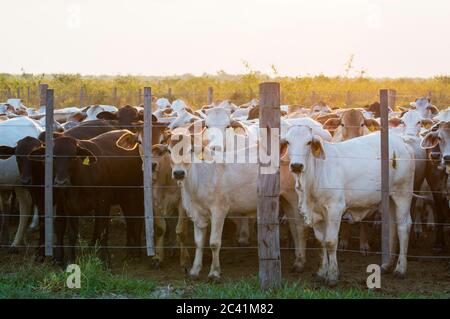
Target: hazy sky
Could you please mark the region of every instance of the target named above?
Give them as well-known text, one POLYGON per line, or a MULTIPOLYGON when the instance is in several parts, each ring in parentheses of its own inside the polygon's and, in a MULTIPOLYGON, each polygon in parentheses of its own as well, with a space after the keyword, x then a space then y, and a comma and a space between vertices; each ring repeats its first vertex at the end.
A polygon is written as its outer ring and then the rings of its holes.
POLYGON ((221 69, 229 73, 241 73, 245 71, 242 61, 246 59, 254 69, 270 74, 272 63, 282 75, 328 74, 333 75, 344 74, 345 63, 351 54, 355 55, 354 65, 356 69, 366 69, 369 76, 430 76, 450 73, 450 0, 226 0, 14 0, 1 0, 0 55, 0 72, 21 73, 22 68, 27 72, 37 73, 72 72, 87 74, 128 74, 159 75, 215 73, 221 69))

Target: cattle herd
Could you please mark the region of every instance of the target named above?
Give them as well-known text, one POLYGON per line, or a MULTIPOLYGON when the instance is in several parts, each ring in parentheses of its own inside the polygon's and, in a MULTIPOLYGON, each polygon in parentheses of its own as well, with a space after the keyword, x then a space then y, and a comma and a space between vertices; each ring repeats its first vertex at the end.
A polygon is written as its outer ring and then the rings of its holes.
MULTIPOLYGON (((170 101, 165 98, 153 98, 152 103, 152 181, 155 239, 154 263, 159 266, 164 260, 164 253, 167 218, 177 218, 176 236, 180 249, 180 265, 194 278, 200 275, 208 225, 210 225, 209 246, 213 254, 208 279, 220 280, 220 252, 225 219, 230 218, 237 226, 239 244, 248 244, 257 208, 258 163, 247 160, 262 147, 258 99, 237 107, 228 100, 193 110, 181 100, 170 101), (195 254, 192 265, 188 249, 189 218, 192 222, 195 246, 195 254)), ((360 250, 364 255, 370 251, 367 221, 379 221, 381 196, 380 135, 380 104, 376 102, 365 107, 349 109, 332 108, 321 102, 311 107, 281 105, 280 141, 278 158, 280 177, 280 221, 286 220, 295 249, 294 271, 301 272, 306 264, 307 236, 311 228, 322 249, 322 261, 316 276, 331 286, 336 285, 339 277, 337 251, 348 249, 351 227, 359 226, 360 250)), ((81 216, 95 216, 91 245, 98 245, 100 257, 109 262, 108 237, 111 206, 119 204, 126 223, 126 243, 130 255, 137 255, 142 240, 144 208, 143 173, 143 107, 129 105, 119 108, 106 105, 94 105, 84 108, 74 107, 54 110, 53 163, 55 219, 54 262, 61 266, 75 262, 81 216)), ((406 275, 409 241, 417 240, 425 226, 434 229, 434 250, 443 251, 445 243, 445 226, 449 209, 447 176, 450 172, 450 109, 438 110, 428 98, 419 98, 406 107, 389 110, 390 259, 381 268, 386 272, 393 271, 395 276, 400 278, 406 275)), ((35 110, 24 106, 17 98, 0 105, 0 204, 2 241, 9 240, 7 221, 15 200, 19 207, 19 224, 12 243, 8 243, 13 250, 24 245, 24 237, 31 215, 34 226, 40 230, 36 262, 44 261, 45 108, 35 110)))

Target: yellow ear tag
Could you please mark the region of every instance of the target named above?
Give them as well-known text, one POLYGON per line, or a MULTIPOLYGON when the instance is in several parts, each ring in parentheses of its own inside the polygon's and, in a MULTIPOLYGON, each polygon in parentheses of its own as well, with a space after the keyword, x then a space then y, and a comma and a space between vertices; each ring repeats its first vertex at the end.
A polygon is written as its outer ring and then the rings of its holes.
POLYGON ((369 129, 372 133, 375 129, 376 128, 372 125, 371 126, 370 124, 369 129))
POLYGON ((199 161, 200 160, 204 160, 204 155, 202 151, 198 156, 199 161))
POLYGON ((82 164, 88 166, 90 165, 90 162, 89 157, 87 157, 83 160, 82 164))

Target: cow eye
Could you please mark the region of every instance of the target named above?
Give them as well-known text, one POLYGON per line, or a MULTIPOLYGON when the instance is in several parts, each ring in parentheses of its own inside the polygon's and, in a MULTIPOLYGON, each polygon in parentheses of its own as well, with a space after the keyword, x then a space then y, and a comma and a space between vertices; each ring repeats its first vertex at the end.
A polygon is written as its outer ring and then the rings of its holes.
POLYGON ((312 142, 310 140, 307 144, 307 145, 311 145, 312 142))
POLYGON ((361 127, 364 127, 365 125, 365 123, 363 123, 362 122, 361 127))
POLYGON ((342 123, 341 122, 340 126, 344 127, 344 124, 342 123))

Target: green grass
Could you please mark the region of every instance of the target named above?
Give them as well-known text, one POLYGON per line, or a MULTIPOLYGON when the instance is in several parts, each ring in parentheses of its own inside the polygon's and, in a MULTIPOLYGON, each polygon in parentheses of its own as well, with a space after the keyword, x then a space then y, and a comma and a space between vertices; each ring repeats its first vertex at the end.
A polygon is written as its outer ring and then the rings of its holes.
POLYGON ((149 296, 156 286, 154 282, 149 280, 142 280, 131 278, 124 272, 120 274, 113 274, 109 271, 105 270, 103 264, 96 256, 87 254, 81 256, 78 261, 81 271, 81 289, 67 289, 66 282, 69 273, 64 272, 60 269, 47 264, 37 266, 32 262, 27 262, 13 272, 7 272, 0 270, 0 298, 113 298, 144 298, 149 296))
POLYGON ((84 254, 77 260, 82 272, 80 289, 70 289, 66 287, 66 281, 69 274, 48 264, 38 266, 31 261, 23 263, 19 268, 0 269, 0 298, 188 298, 222 298, 243 299, 284 298, 303 299, 334 298, 341 299, 380 298, 450 298, 450 293, 436 293, 430 297, 414 293, 398 293, 394 295, 383 292, 357 288, 340 288, 330 289, 324 286, 312 287, 296 282, 290 282, 284 281, 280 289, 260 291, 257 276, 237 281, 227 281, 219 284, 202 282, 180 281, 157 283, 150 279, 137 279, 130 276, 124 271, 118 274, 114 274, 104 268, 103 264, 94 254, 84 254))

